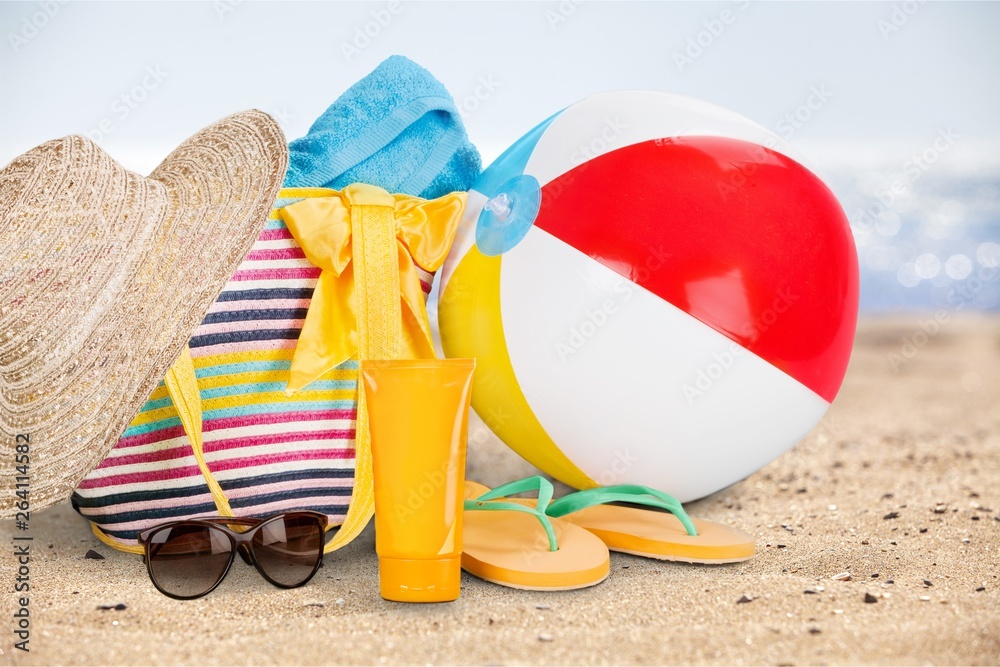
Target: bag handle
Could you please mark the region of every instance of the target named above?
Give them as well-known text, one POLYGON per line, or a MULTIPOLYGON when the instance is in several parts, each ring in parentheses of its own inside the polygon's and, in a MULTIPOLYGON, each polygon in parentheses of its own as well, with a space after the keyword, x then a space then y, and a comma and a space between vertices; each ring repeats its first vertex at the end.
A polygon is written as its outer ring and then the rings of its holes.
POLYGON ((167 371, 164 382, 175 407, 186 435, 190 443, 198 466, 207 484, 220 515, 228 517, 235 516, 223 491, 208 467, 203 455, 203 428, 201 399, 189 346, 185 345, 179 357, 167 371))
MULTIPOLYGON (((203 455, 203 427, 201 399, 189 346, 186 344, 182 350, 179 357, 167 371, 164 382, 192 448, 198 466, 207 484, 220 515, 228 517, 235 516, 221 487, 208 467, 203 455)), ((131 553, 143 554, 144 550, 141 546, 123 544, 103 532, 96 523, 92 523, 92 532, 103 542, 114 548, 131 553)))
MULTIPOLYGON (((165 377, 165 384, 191 446, 198 466, 206 482, 221 516, 235 516, 227 498, 205 461, 203 451, 203 428, 201 399, 189 346, 185 345, 179 357, 168 370, 165 377)), ((374 496, 370 439, 355 436, 356 479, 349 508, 344 522, 334 537, 324 548, 325 554, 345 546, 366 527, 374 512, 374 496)), ((95 523, 91 522, 92 532, 100 541, 120 551, 142 555, 144 551, 142 546, 123 543, 108 535, 95 523)), ((364 392, 359 390, 358 425, 361 421, 364 392)))
MULTIPOLYGON (((205 462, 203 452, 201 400, 189 347, 185 345, 180 356, 167 372, 165 382, 170 396, 175 406, 201 472, 211 492, 221 516, 235 516, 223 491, 205 462)), ((365 528, 374 512, 374 498, 370 443, 367 438, 355 436, 356 478, 350 505, 344 522, 334 537, 324 548, 324 554, 343 547, 365 528)), ((363 392, 359 392, 358 423, 361 423, 363 392)))

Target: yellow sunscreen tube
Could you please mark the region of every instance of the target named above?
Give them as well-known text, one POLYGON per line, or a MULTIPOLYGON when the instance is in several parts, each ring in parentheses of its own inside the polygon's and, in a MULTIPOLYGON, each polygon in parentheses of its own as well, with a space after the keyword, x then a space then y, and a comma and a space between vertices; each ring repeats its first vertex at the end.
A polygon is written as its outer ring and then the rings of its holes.
POLYGON ((475 359, 433 359, 425 360, 365 360, 360 363, 370 426, 374 479, 376 546, 379 559, 381 596, 388 600, 404 602, 440 602, 457 600, 460 594, 463 508, 468 422, 475 359))

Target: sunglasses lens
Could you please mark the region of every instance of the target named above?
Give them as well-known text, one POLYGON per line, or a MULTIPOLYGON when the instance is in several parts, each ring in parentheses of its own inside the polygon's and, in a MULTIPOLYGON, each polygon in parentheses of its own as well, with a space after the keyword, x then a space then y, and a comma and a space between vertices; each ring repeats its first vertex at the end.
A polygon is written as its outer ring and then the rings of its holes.
POLYGON ((181 524, 160 530, 150 535, 148 553, 150 575, 159 588, 170 595, 183 598, 197 597, 211 590, 225 574, 232 558, 232 541, 225 533, 205 525, 191 524, 181 524))
POLYGON ((322 527, 316 517, 306 515, 288 514, 274 519, 261 525, 253 537, 253 550, 261 570, 277 585, 287 587, 299 586, 307 582, 312 576, 321 560, 324 543, 322 527))

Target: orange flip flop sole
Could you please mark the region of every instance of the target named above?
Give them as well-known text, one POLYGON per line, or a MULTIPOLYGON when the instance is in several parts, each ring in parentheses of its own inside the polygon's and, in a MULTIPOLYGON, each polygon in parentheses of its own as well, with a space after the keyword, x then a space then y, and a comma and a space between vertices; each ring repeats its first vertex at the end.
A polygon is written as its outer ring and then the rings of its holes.
POLYGON ((612 550, 655 559, 694 563, 717 564, 743 562, 755 554, 755 540, 752 536, 738 529, 711 521, 692 519, 698 532, 698 536, 688 536, 680 521, 670 513, 613 505, 601 505, 584 509, 560 518, 597 535, 612 550))
MULTIPOLYGON (((600 538, 587 530, 560 519, 550 519, 560 548, 550 552, 546 535, 536 516, 514 511, 465 510, 463 517, 463 545, 462 566, 467 572, 490 582, 518 589, 544 591, 572 590, 592 586, 602 582, 609 575, 610 563, 608 548, 600 538)), ((467 482, 465 498, 474 499, 487 491, 486 487, 467 482)))

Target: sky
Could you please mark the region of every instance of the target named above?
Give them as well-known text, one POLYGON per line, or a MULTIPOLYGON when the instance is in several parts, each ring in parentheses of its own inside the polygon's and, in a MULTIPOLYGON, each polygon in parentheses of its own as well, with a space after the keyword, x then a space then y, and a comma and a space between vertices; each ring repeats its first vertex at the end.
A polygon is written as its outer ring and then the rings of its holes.
POLYGON ((947 157, 950 162, 974 167, 997 162, 1000 151, 1000 4, 952 2, 644 3, 567 0, 548 2, 325 3, 221 1, 183 3, 12 2, 0 4, 0 158, 4 162, 44 140, 71 133, 89 133, 128 167, 147 172, 177 143, 214 119, 253 106, 276 114, 290 139, 303 135, 311 123, 340 93, 391 54, 404 54, 428 68, 446 85, 462 108, 470 134, 488 162, 534 124, 590 92, 632 88, 660 89, 695 96, 729 107, 788 137, 820 165, 901 160, 928 143, 940 127, 950 126, 964 138, 947 157))

